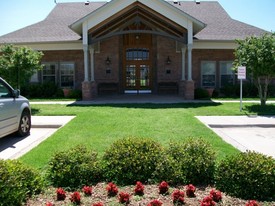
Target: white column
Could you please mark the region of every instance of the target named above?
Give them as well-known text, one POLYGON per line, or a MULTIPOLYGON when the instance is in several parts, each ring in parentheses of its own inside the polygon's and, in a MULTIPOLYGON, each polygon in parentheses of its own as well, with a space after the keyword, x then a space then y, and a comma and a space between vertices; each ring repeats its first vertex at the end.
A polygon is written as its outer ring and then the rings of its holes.
POLYGON ((89 81, 88 66, 88 52, 89 48, 88 50, 88 45, 83 45, 84 57, 84 81, 89 81))
POLYGON ((188 43, 187 47, 188 59, 188 81, 191 81, 192 79, 192 56, 193 40, 193 22, 189 20, 188 21, 188 43))
POLYGON ((89 52, 88 41, 88 29, 87 22, 85 21, 82 26, 83 45, 84 57, 84 81, 89 81, 89 74, 88 70, 89 66, 89 61, 88 56, 89 58, 88 50, 89 52))
POLYGON ((94 47, 91 47, 90 50, 90 60, 91 74, 91 80, 92 82, 95 81, 94 70, 94 47))
POLYGON ((188 44, 187 50, 188 56, 188 81, 191 81, 192 79, 192 52, 193 44, 188 44))
POLYGON ((180 80, 185 80, 185 66, 186 62, 185 62, 186 48, 184 45, 181 49, 182 59, 182 79, 180 80))

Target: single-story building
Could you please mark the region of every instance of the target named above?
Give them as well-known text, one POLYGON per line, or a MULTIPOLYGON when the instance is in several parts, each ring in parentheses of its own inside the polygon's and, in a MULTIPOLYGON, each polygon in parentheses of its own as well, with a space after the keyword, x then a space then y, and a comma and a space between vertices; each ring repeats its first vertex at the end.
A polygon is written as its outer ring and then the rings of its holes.
POLYGON ((228 84, 232 84, 236 81, 234 72, 231 70, 236 46, 235 39, 243 39, 248 36, 262 36, 266 31, 233 19, 227 13, 217 1, 198 1, 130 0, 113 0, 109 2, 57 3, 45 20, 0 37, 0 44, 11 43, 17 45, 27 46, 44 53, 42 61, 44 69, 32 77, 32 82, 53 82, 62 88, 78 89, 82 91, 83 100, 89 100, 106 93, 114 93, 121 94, 129 92, 149 92, 155 94, 177 94, 186 99, 194 99, 194 88, 220 88, 228 84))

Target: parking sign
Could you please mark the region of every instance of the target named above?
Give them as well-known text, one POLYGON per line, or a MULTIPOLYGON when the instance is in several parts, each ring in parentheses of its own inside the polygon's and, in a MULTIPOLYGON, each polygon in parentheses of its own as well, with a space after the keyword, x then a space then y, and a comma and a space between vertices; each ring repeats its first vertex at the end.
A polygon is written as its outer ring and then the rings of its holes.
POLYGON ((246 67, 244 66, 239 66, 238 69, 238 79, 246 79, 246 67))

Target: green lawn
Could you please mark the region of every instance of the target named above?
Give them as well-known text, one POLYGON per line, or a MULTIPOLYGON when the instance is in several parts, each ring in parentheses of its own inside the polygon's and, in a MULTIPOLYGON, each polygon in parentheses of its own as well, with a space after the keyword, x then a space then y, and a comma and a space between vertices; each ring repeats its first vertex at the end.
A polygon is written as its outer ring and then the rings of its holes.
POLYGON ((256 114, 275 114, 275 105, 269 105, 262 109, 259 105, 248 104, 244 104, 244 110, 240 112, 238 103, 226 103, 222 104, 216 103, 201 104, 197 103, 195 104, 163 104, 165 105, 147 104, 103 105, 83 106, 49 105, 32 105, 32 109, 33 115, 77 115, 74 119, 37 147, 19 159, 24 162, 39 169, 43 169, 52 155, 57 151, 64 150, 79 144, 84 144, 90 147, 102 155, 107 148, 116 140, 123 137, 147 137, 152 138, 166 146, 171 141, 183 141, 188 137, 201 137, 209 141, 213 146, 217 152, 219 160, 225 156, 238 152, 235 148, 221 140, 217 135, 201 123, 194 117, 197 115, 233 115, 256 114))

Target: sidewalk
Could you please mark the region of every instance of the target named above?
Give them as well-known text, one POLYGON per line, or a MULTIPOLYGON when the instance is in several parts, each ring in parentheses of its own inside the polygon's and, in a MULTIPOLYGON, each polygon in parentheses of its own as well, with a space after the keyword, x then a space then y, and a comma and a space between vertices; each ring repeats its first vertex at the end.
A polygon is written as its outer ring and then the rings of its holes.
POLYGON ((232 145, 241 151, 253 150, 275 158, 275 116, 197 116, 198 119, 223 139, 223 140, 232 145))

